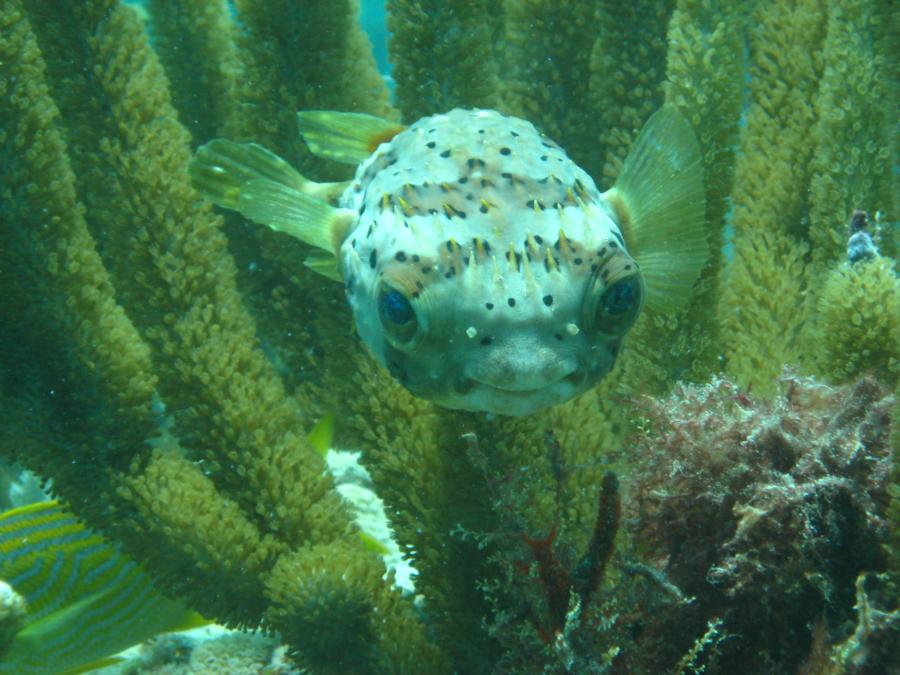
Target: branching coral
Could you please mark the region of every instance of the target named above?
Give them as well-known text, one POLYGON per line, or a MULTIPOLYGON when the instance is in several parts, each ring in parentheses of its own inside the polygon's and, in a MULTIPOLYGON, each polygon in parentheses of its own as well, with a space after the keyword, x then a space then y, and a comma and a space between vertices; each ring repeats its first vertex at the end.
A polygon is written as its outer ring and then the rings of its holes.
MULTIPOLYGON (((715 417, 746 410, 738 391, 720 379, 708 390, 679 389, 697 420, 658 415, 654 434, 622 453, 633 393, 663 392, 679 379, 702 381, 721 369, 765 393, 787 359, 835 383, 867 372, 889 384, 896 379, 895 243, 880 241, 882 260, 844 266, 842 228, 853 208, 895 216, 889 181, 890 72, 897 60, 878 17, 892 18, 885 1, 757 2, 754 9, 701 0, 661 3, 435 2, 399 0, 389 3, 398 90, 395 111, 356 20, 356 2, 148 2, 148 22, 116 1, 0 1, 0 352, 0 453, 37 470, 87 520, 124 544, 166 587, 217 620, 278 630, 305 666, 317 672, 480 672, 505 666, 608 669, 634 663, 647 670, 732 662, 734 631, 752 618, 746 588, 769 581, 773 555, 786 555, 795 578, 812 569, 805 587, 768 586, 760 601, 806 593, 825 611, 829 644, 845 637, 837 623, 850 612, 855 571, 883 564, 878 543, 897 542, 897 478, 891 489, 892 536, 885 535, 886 477, 846 454, 850 431, 886 405, 876 384, 830 394, 798 379, 794 396, 753 404, 751 418, 822 424, 821 410, 842 406, 860 413, 816 428, 841 440, 831 452, 812 441, 806 451, 715 417), (577 400, 520 421, 449 412, 413 398, 373 364, 352 334, 341 291, 306 270, 302 245, 235 218, 222 220, 193 193, 185 169, 193 145, 216 134, 264 143, 318 180, 346 177, 348 169, 313 158, 296 136, 294 113, 302 108, 357 110, 405 120, 458 105, 488 105, 530 118, 608 188, 639 125, 665 99, 679 107, 698 132, 707 180, 707 226, 714 254, 687 312, 677 317, 644 313, 611 377, 577 400), (361 545, 305 431, 326 410, 339 410, 339 442, 361 448, 399 539, 415 560, 424 607, 417 611, 382 580, 381 562, 361 545), (620 555, 609 558, 611 520, 597 517, 607 470, 626 477, 636 463, 642 519, 624 522, 638 546, 619 536, 620 555), (695 442, 672 477, 660 473, 673 457, 653 451, 688 441, 672 435, 706 420, 722 429, 695 442), (829 544, 807 535, 818 526, 836 536, 829 544), (835 562, 855 540, 857 557, 835 562)), ((804 620, 783 603, 789 634, 808 642, 804 620)), ((800 657, 769 652, 764 657, 776 670, 800 657)), ((888 446, 874 433, 862 455, 888 446)))

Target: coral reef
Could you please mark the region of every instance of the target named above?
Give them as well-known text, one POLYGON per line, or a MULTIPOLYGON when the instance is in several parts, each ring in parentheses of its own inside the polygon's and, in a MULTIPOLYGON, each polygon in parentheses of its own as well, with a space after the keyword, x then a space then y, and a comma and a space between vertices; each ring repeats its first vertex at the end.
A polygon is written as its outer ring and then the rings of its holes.
POLYGON ((876 652, 870 636, 890 634, 891 584, 877 575, 900 570, 900 475, 883 434, 889 402, 881 388, 898 386, 896 189, 893 180, 897 12, 887 0, 797 0, 636 2, 388 2, 398 95, 392 103, 357 21, 356 1, 146 2, 146 17, 114 0, 0 0, 0 312, 0 454, 37 472, 74 511, 142 561, 163 587, 214 620, 280 632, 301 667, 316 672, 485 672, 494 669, 599 672, 617 668, 725 672, 744 654, 759 672, 788 670, 819 652, 849 664, 876 652), (209 208, 192 189, 185 170, 193 147, 215 135, 263 143, 318 180, 344 179, 349 169, 312 157, 295 132, 297 109, 352 109, 404 120, 458 105, 487 105, 529 118, 608 188, 640 123, 664 100, 678 106, 698 132, 707 180, 707 226, 714 253, 686 311, 678 316, 643 313, 613 374, 596 389, 567 404, 518 421, 442 410, 413 398, 373 364, 355 337, 342 292, 305 268, 303 245, 209 208), (392 588, 379 557, 362 543, 319 454, 305 438, 317 417, 337 412, 339 446, 359 448, 400 543, 415 563, 421 608, 392 588), (858 208, 871 213, 878 259, 846 262, 847 218, 858 208), (612 521, 604 475, 619 474, 629 498, 611 558, 612 521), (711 426, 693 442, 678 435, 692 419, 665 415, 682 399, 687 413, 711 426), (830 389, 793 375, 777 380, 786 362, 830 385, 869 377, 847 389, 830 389), (642 415, 654 429, 636 427, 632 398, 644 394, 662 395, 642 415), (677 380, 706 382, 719 371, 733 378, 664 398, 677 380), (776 560, 788 574, 771 575, 776 560))

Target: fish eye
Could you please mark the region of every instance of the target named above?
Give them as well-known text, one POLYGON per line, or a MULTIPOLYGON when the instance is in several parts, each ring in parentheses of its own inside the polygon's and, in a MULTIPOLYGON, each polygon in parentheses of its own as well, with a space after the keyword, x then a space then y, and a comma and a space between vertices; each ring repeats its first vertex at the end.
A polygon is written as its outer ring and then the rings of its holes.
POLYGON ((418 330, 418 322, 415 311, 407 297, 397 289, 386 287, 379 292, 378 307, 379 318, 388 338, 398 346, 408 345, 415 336, 418 330))
POLYGON ((637 317, 642 304, 643 290, 639 275, 631 275, 620 279, 603 288, 595 302, 589 303, 590 320, 595 330, 608 335, 620 335, 627 331, 633 324, 637 317))

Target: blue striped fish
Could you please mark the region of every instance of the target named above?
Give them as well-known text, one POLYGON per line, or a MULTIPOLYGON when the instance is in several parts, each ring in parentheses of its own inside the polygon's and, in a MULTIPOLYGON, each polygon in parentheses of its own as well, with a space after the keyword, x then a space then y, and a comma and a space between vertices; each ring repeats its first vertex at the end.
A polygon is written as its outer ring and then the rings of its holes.
POLYGON ((87 528, 59 503, 52 501, 22 507, 0 514, 0 578, 26 599, 28 613, 24 627, 16 636, 7 651, 0 655, 0 673, 39 674, 74 673, 103 665, 108 657, 162 632, 185 629, 207 623, 197 614, 187 609, 183 603, 165 598, 157 591, 148 575, 133 561, 118 551, 103 537, 87 528))

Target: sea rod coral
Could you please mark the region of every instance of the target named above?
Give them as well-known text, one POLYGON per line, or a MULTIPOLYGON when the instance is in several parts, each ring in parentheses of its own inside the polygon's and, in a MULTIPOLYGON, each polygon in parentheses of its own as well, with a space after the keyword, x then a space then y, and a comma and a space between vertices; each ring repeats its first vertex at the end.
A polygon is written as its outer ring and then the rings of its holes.
MULTIPOLYGON (((624 526, 594 591, 584 630, 541 637, 560 623, 532 620, 541 607, 540 569, 527 542, 543 541, 569 579, 592 548, 604 475, 613 467, 625 484, 639 456, 620 452, 633 429, 632 396, 666 393, 677 379, 703 382, 722 370, 760 397, 774 392, 786 361, 833 384, 868 374, 895 388, 900 357, 884 305, 868 299, 897 297, 896 193, 891 178, 895 13, 887 0, 807 0, 604 2, 389 0, 397 95, 393 105, 360 28, 355 0, 147 1, 147 20, 116 0, 0 0, 0 453, 53 481, 53 490, 79 515, 142 561, 161 586, 213 620, 278 631, 301 665, 315 672, 482 672, 520 665, 534 669, 611 668, 645 624, 627 621, 649 597, 622 579, 642 579, 670 599, 666 613, 692 610, 678 579, 664 577, 624 526), (346 180, 347 168, 312 157, 295 131, 297 110, 330 109, 365 112, 405 122, 459 105, 483 106, 524 117, 557 142, 604 187, 611 185, 640 126, 663 101, 677 106, 698 134, 707 180, 706 228, 712 256, 684 313, 642 315, 608 379, 576 400, 518 421, 441 410, 406 393, 372 362, 352 332, 340 288, 324 283, 304 266, 305 246, 209 208, 190 186, 186 168, 194 148, 216 135, 266 145, 316 180, 346 180), (361 449, 400 542, 417 566, 421 608, 390 588, 380 559, 364 547, 306 434, 327 411, 337 413, 339 445, 361 449), (873 213, 879 267, 845 267, 846 223, 856 208, 873 213)), ((692 635, 645 651, 654 671, 669 671, 718 647, 732 616, 723 612, 682 624, 692 635)), ((900 487, 895 474, 886 527, 898 528, 900 487)), ((840 586, 844 609, 854 591, 840 586)), ((828 640, 846 637, 829 625, 828 640)), ((878 594, 867 578, 864 597, 878 594)))

